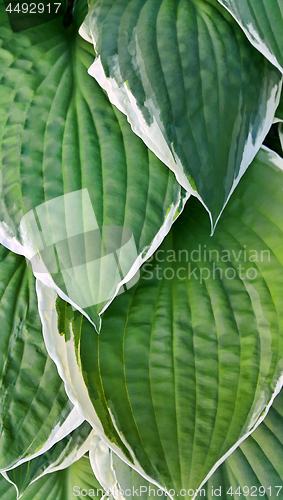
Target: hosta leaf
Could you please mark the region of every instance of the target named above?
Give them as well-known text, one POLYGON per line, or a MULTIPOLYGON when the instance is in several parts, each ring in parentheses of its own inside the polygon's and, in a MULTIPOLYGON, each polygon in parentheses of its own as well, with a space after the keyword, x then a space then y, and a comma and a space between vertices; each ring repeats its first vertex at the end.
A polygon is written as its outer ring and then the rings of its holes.
POLYGON ((91 427, 87 422, 83 422, 76 430, 57 443, 45 453, 9 471, 3 472, 3 476, 10 482, 15 485, 18 496, 21 497, 29 486, 45 475, 68 467, 81 458, 84 454, 88 452, 90 447, 94 432, 91 427))
POLYGON ((281 96, 280 102, 278 107, 276 111, 276 117, 279 121, 283 121, 283 96, 281 96))
MULTIPOLYGON (((283 136, 282 123, 280 123, 279 126, 279 138, 281 143, 282 151, 283 149, 283 136)), ((283 118, 282 121, 283 123, 283 118)))
POLYGON ((273 124, 267 136, 266 137, 263 145, 269 149, 270 149, 275 152, 280 156, 283 157, 283 152, 280 140, 279 132, 280 130, 280 123, 278 123, 279 119, 276 119, 276 120, 273 124))
POLYGON ((45 341, 51 356, 57 364, 71 399, 98 432, 104 431, 109 440, 108 444, 130 464, 129 453, 134 468, 164 488, 175 490, 176 496, 182 488, 196 490, 220 462, 251 433, 263 418, 273 398, 282 386, 283 376, 283 226, 282 217, 283 159, 270 150, 262 149, 245 175, 225 211, 212 238, 208 233, 209 223, 204 208, 192 198, 153 259, 145 265, 139 283, 126 293, 116 298, 104 314, 100 336, 95 335, 92 325, 83 318, 79 326, 76 315, 72 320, 70 310, 66 329, 73 333, 64 338, 58 334, 58 313, 65 305, 61 299, 56 300, 56 293, 39 283, 37 288, 45 341), (120 451, 112 426, 119 431, 125 447, 120 451))
POLYGON ((17 500, 17 496, 16 491, 14 485, 13 485, 10 483, 0 474, 0 489, 1 499, 6 500, 17 500))
MULTIPOLYGON (((94 497, 100 499, 103 495, 103 491, 92 471, 88 457, 82 457, 81 459, 65 469, 48 474, 43 477, 30 486, 22 496, 22 500, 40 500, 44 499, 53 500, 69 500, 72 498, 84 499, 89 500, 94 497)), ((3 478, 0 481, 0 486, 1 500, 16 500, 17 498, 15 487, 3 478)))
POLYGON ((9 251, 0 244, 0 311, 1 325, 0 348, 0 470, 4 470, 25 461, 30 457, 42 453, 79 425, 83 420, 66 396, 63 383, 59 376, 55 365, 48 355, 43 341, 41 324, 37 306, 37 298, 35 288, 35 278, 27 267, 24 258, 9 251))
POLYGON ((123 278, 128 282, 141 265, 144 258, 155 250, 169 230, 174 219, 182 208, 184 194, 172 174, 145 146, 131 130, 124 116, 111 105, 102 89, 86 72, 93 59, 93 48, 76 33, 87 8, 86 0, 81 0, 76 11, 74 24, 65 30, 61 18, 32 29, 16 33, 12 32, 1 0, 0 51, 0 82, 1 86, 0 139, 1 156, 0 199, 0 242, 15 252, 23 254, 32 261, 34 274, 40 279, 57 290, 60 295, 86 313, 98 328, 98 314, 112 299, 123 278), (119 252, 125 233, 127 237, 127 245, 119 252))
POLYGON ((180 184, 187 190, 200 198, 209 211, 214 227, 226 202, 261 145, 271 125, 279 101, 281 75, 267 60, 252 47, 235 21, 216 0, 101 0, 96 2, 80 29, 81 35, 94 43, 97 56, 89 71, 107 92, 111 101, 126 114, 133 130, 142 138, 147 145, 175 174, 180 184))
POLYGON ((159 490, 157 486, 147 481, 131 467, 118 457, 105 443, 106 442, 98 438, 92 440, 91 446, 89 453, 90 462, 95 476, 108 495, 112 495, 117 500, 127 499, 132 500, 133 497, 137 496, 145 500, 153 496, 157 496, 165 500, 165 491, 159 490))
POLYGON ((92 439, 91 447, 89 451, 89 456, 91 465, 95 476, 105 491, 106 491, 110 494, 111 491, 113 496, 120 500, 118 493, 118 487, 116 478, 112 462, 111 451, 105 442, 96 434, 96 439, 92 439))
POLYGON ((283 19, 283 0, 218 0, 235 18, 247 36, 250 42, 272 63, 283 73, 283 35, 282 31, 283 19))
MULTIPOLYGON (((81 500, 84 498, 101 498, 103 490, 91 471, 87 458, 84 457, 67 470, 48 474, 37 482, 29 487, 27 491, 22 495, 22 500, 40 500, 43 498, 48 498, 48 500, 69 500, 75 496, 81 500), (65 486, 70 477, 73 478, 75 472, 77 478, 72 480, 72 487, 68 486, 66 491, 65 486), (85 490, 91 494, 87 495, 82 490, 85 490), (46 495, 44 497, 39 495, 46 495)), ((153 484, 149 484, 138 474, 132 469, 128 467, 119 459, 116 456, 114 460, 115 468, 115 472, 119 478, 119 499, 127 498, 132 499, 129 491, 135 491, 134 495, 145 500, 153 496, 157 496, 157 489, 153 484), (124 493, 125 497, 121 494, 124 493)), ((1 500, 17 500, 17 496, 16 491, 13 485, 7 481, 0 475, 0 488, 1 500)), ((118 493, 118 485, 114 493, 118 493)), ((164 498, 159 492, 158 497, 164 498)))
POLYGON ((248 500, 255 498, 261 498, 264 500, 271 500, 282 497, 283 491, 283 431, 283 391, 276 397, 268 414, 262 423, 216 471, 205 486, 207 500, 212 500, 212 490, 221 488, 220 492, 222 500, 235 500, 242 496, 248 500))
POLYGON ((139 474, 135 470, 130 467, 116 455, 117 454, 112 453, 112 462, 115 473, 117 480, 117 488, 119 492, 123 498, 131 500, 137 496, 143 500, 147 500, 153 497, 157 496, 163 500, 165 500, 166 496, 164 491, 158 489, 158 487, 153 484, 148 482, 139 474))
MULTIPOLYGON (((101 439, 87 422, 84 423, 58 443, 53 446, 49 451, 32 460, 25 463, 20 466, 8 471, 2 473, 5 478, 16 487, 18 498, 26 498, 26 494, 31 490, 31 485, 37 482, 46 475, 50 478, 50 473, 54 478, 54 473, 69 467, 79 460, 86 452, 89 456, 90 462, 96 480, 95 482, 96 486, 95 491, 89 496, 97 496, 105 494, 111 498, 119 500, 129 496, 128 491, 128 487, 131 492, 133 487, 137 488, 143 498, 148 498, 144 494, 143 489, 139 486, 144 486, 145 480, 117 457, 112 456, 112 452, 109 448, 101 439), (99 483, 99 494, 97 495, 97 483, 99 483), (117 483, 116 475, 119 480, 117 483)), ((77 483, 73 489, 72 496, 79 496, 79 491, 85 487, 77 483)), ((157 488, 151 484, 152 491, 157 488)), ((146 489, 149 489, 149 484, 146 484, 146 489)), ((86 492, 81 495, 86 497, 86 492)), ((61 495, 57 500, 62 500, 61 495)))
POLYGON ((90 335, 96 336, 96 332, 90 322, 83 323, 83 316, 77 311, 73 311, 68 303, 59 298, 54 290, 45 286, 39 279, 37 282, 37 292, 39 303, 39 310, 42 322, 44 339, 48 352, 57 365, 59 373, 65 383, 65 388, 70 400, 74 403, 81 413, 92 425, 97 432, 112 449, 129 464, 135 464, 139 471, 141 471, 139 464, 137 463, 112 422, 103 393, 103 389, 98 371, 97 370, 95 385, 92 395, 98 405, 94 409, 82 372, 80 356, 80 341, 82 326, 88 330, 90 335))
MULTIPOLYGON (((277 109, 276 114, 275 121, 278 122, 279 122, 278 127, 278 133, 281 145, 282 151, 283 153, 283 131, 282 127, 283 119, 283 97, 281 94, 281 97, 279 105, 277 109)), ((280 155, 283 156, 283 154, 280 155)))

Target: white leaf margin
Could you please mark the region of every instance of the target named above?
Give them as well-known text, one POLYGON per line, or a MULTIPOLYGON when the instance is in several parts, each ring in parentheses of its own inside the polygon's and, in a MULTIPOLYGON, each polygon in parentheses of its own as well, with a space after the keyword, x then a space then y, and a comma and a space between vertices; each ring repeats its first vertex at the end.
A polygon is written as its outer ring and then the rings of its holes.
POLYGON ((251 22, 247 23, 244 23, 242 17, 239 12, 238 7, 235 0, 217 0, 232 16, 241 28, 252 45, 260 52, 283 74, 283 68, 278 61, 275 55, 272 51, 263 40, 255 26, 251 22))
MULTIPOLYGON (((15 461, 11 467, 0 469, 0 473, 1 473, 7 470, 10 470, 44 453, 49 450, 52 446, 65 437, 71 432, 81 425, 84 420, 80 414, 75 407, 73 407, 66 419, 62 424, 58 422, 53 429, 52 429, 48 438, 46 441, 38 451, 32 454, 19 459, 20 460, 15 461)), ((11 248, 7 245, 7 249, 11 250, 11 248)), ((0 235, 1 233, 1 225, 0 227, 0 235)), ((14 252, 17 253, 22 253, 20 252, 14 252)))
POLYGON ((54 427, 49 436, 47 440, 40 449, 36 452, 32 454, 18 460, 10 467, 0 469, 0 473, 13 469, 21 465, 26 462, 31 460, 41 455, 46 452, 54 445, 60 441, 82 424, 84 418, 80 414, 75 406, 71 411, 67 418, 61 426, 59 422, 55 427, 54 427))
MULTIPOLYGON (((263 421, 267 415, 272 405, 274 400, 279 393, 283 387, 283 365, 282 368, 282 374, 278 378, 272 395, 268 403, 267 403, 263 409, 261 400, 255 410, 254 414, 249 414, 250 424, 249 429, 214 465, 211 470, 204 479, 196 491, 194 496, 191 500, 195 500, 199 491, 214 473, 222 464, 240 445, 244 441, 252 434, 263 421)), ((283 160, 277 153, 265 146, 262 146, 259 151, 258 155, 261 155, 261 152, 265 152, 265 157, 269 162, 269 166, 274 166, 273 168, 282 170, 283 174, 283 160)))
MULTIPOLYGON (((40 255, 37 263, 44 272, 37 272, 33 269, 33 275, 45 285, 55 291, 64 300, 70 304, 82 314, 83 314, 99 333, 101 328, 101 316, 119 293, 121 287, 129 282, 136 274, 145 261, 151 257, 161 244, 164 239, 169 232, 174 222, 182 212, 191 194, 182 192, 181 186, 179 185, 176 200, 172 202, 165 216, 163 223, 149 246, 143 249, 137 257, 124 279, 119 282, 113 295, 107 302, 99 314, 98 319, 98 324, 95 324, 84 310, 72 300, 57 286, 40 257, 40 255)), ((32 239, 28 233, 22 232, 21 237, 23 243, 20 242, 16 235, 16 230, 13 222, 7 213, 2 194, 2 172, 0 169, 0 219, 0 243, 11 251, 22 256, 31 261, 35 254, 37 253, 33 246, 32 239), (3 220, 8 220, 9 224, 3 220)), ((18 213, 16 220, 20 218, 18 213)))
MULTIPOLYGON (((101 423, 96 413, 89 397, 88 392, 82 374, 81 368, 78 363, 76 356, 73 335, 69 341, 65 342, 65 338, 59 334, 57 325, 58 323, 58 316, 55 305, 57 296, 55 291, 47 287, 41 282, 37 280, 36 287, 38 297, 39 311, 42 323, 44 340, 49 354, 57 366, 59 374, 65 383, 65 389, 72 403, 77 407, 79 411, 95 430, 106 445, 121 459, 128 465, 134 469, 149 482, 154 484, 161 490, 165 491, 170 498, 172 498, 166 489, 159 484, 144 471, 137 460, 133 451, 123 435, 118 430, 114 417, 109 409, 112 421, 122 441, 129 451, 135 464, 133 466, 117 445, 111 443, 105 434, 101 423)), ((260 424, 266 416, 275 398, 278 394, 283 386, 283 373, 277 380, 274 391, 268 403, 261 401, 254 409, 254 413, 249 416, 249 428, 229 450, 218 460, 204 479, 196 491, 193 500, 197 497, 199 491, 212 475, 215 471, 235 450, 260 424)), ((283 170, 283 160, 277 154, 265 147, 261 148, 268 153, 268 159, 274 166, 283 170)), ((96 459, 92 458, 93 465, 96 459)), ((121 500, 118 495, 117 500, 121 500)))
MULTIPOLYGON (((199 194, 190 183, 179 158, 174 149, 173 143, 169 147, 155 118, 159 113, 151 99, 147 99, 144 104, 150 112, 153 121, 150 127, 146 122, 134 96, 130 91, 126 83, 122 81, 118 59, 118 54, 111 60, 111 76, 107 77, 102 64, 100 55, 96 57, 88 72, 107 93, 110 102, 120 110, 125 115, 134 133, 142 139, 145 144, 174 174, 179 184, 185 189, 189 196, 193 195, 200 201, 206 210, 209 216, 211 225, 211 234, 212 236, 217 224, 232 194, 236 188, 247 169, 255 157, 261 146, 273 122, 274 116, 279 103, 282 88, 283 78, 278 84, 274 84, 272 90, 267 88, 265 90, 270 97, 266 104, 266 113, 262 122, 262 126, 254 143, 252 124, 250 124, 250 128, 243 151, 240 167, 237 176, 234 180, 227 198, 217 219, 214 221, 211 213, 199 194)), ((88 21, 92 14, 92 9, 86 17, 79 30, 80 36, 88 42, 93 44, 95 52, 99 35, 99 31, 92 21, 93 32, 89 30, 88 21)), ((139 64, 143 66, 143 60, 140 54, 140 50, 136 40, 136 48, 139 64)), ((144 72, 144 78, 146 78, 146 72, 144 72)))
POLYGON ((282 151, 283 149, 283 120, 279 120, 277 121, 281 123, 280 124, 278 130, 279 138, 281 143, 282 151))
MULTIPOLYGON (((49 465, 45 470, 34 479, 30 483, 28 487, 30 486, 43 477, 47 474, 53 473, 64 469, 68 468, 85 455, 89 451, 92 442, 96 435, 95 431, 93 429, 87 438, 84 443, 80 446, 73 449, 71 453, 64 457, 64 450, 54 463, 49 465)), ((17 494, 17 500, 19 500, 25 493, 20 494, 17 485, 9 477, 6 470, 1 474, 9 483, 13 484, 16 490, 17 494)))
MULTIPOLYGON (((75 350, 73 333, 71 331, 71 338, 66 342, 65 337, 60 335, 58 331, 58 316, 55 305, 57 297, 56 291, 46 287, 41 281, 37 280, 36 287, 38 298, 38 306, 42 324, 44 341, 49 354, 57 366, 59 374, 65 384, 65 389, 69 398, 79 412, 89 423, 105 444, 128 465, 133 468, 143 477, 148 481, 154 484, 164 491, 166 490, 149 476, 146 473, 141 467, 135 456, 133 451, 123 436, 119 432, 113 416, 109 410, 113 424, 117 431, 122 441, 128 450, 133 460, 134 466, 128 459, 116 444, 111 442, 105 434, 101 423, 95 411, 89 396, 82 374, 81 368, 78 363, 75 350)), ((105 485, 109 479, 105 480, 100 472, 99 477, 105 485)), ((93 457, 93 464, 96 462, 93 457)), ((94 467, 98 474, 98 469, 94 467)), ((93 451, 92 457, 95 456, 93 451)))

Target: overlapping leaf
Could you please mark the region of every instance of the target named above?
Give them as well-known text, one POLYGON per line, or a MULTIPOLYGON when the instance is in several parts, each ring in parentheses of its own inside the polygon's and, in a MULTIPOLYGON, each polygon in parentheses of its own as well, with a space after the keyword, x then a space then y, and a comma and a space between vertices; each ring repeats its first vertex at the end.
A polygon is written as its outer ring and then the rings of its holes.
POLYGON ((278 102, 281 76, 277 70, 260 54, 252 47, 235 21, 216 0, 101 0, 96 2, 79 31, 88 40, 93 41, 97 57, 89 71, 107 92, 111 101, 126 114, 133 129, 162 161, 172 170, 183 187, 201 199, 211 214, 214 226, 226 202, 258 150, 271 125, 278 102))
POLYGON ((257 429, 253 432, 251 436, 245 440, 213 475, 208 481, 205 487, 206 493, 206 499, 211 500, 215 497, 215 490, 220 493, 221 500, 235 500, 241 497, 251 500, 254 498, 261 498, 264 500, 271 500, 280 499, 283 494, 283 431, 283 393, 281 392, 275 399, 271 408, 267 416, 257 429), (211 495, 214 491, 214 497, 211 495))
POLYGON ((279 120, 283 121, 283 98, 281 98, 279 105, 276 111, 276 116, 279 120))
POLYGON ((17 500, 17 496, 16 491, 14 485, 13 485, 6 480, 1 474, 0 477, 0 488, 1 498, 4 500, 17 500))
POLYGON ((0 102, 1 192, 1 242, 14 251, 26 255, 33 263, 34 273, 47 284, 56 288, 59 293, 89 315, 93 322, 98 325, 98 314, 107 302, 112 299, 122 279, 129 280, 142 263, 146 253, 154 251, 167 233, 174 219, 182 208, 181 189, 173 175, 145 146, 131 130, 124 116, 111 105, 102 89, 86 72, 93 59, 93 48, 77 34, 78 26, 83 19, 87 4, 85 0, 81 0, 76 11, 74 24, 65 31, 61 18, 41 26, 18 33, 12 32, 1 0, 0 102), (126 231, 133 247, 132 253, 119 256, 119 270, 111 247, 116 251, 124 237, 122 229, 126 231), (108 228, 108 248, 105 244, 106 238, 102 228, 108 228), (121 231, 116 237, 115 228, 121 231))
POLYGON ((117 457, 94 432, 88 423, 84 422, 82 425, 61 441, 55 445, 46 453, 14 469, 3 474, 0 481, 0 494, 5 500, 16 499, 31 500, 38 499, 42 495, 51 500, 68 500, 72 497, 85 498, 101 497, 105 495, 110 498, 120 500, 137 496, 145 500, 154 495, 165 498, 164 492, 158 490, 156 486, 147 482, 136 472, 117 457), (89 461, 86 455, 82 458, 86 451, 89 456, 89 461))
POLYGON ((112 495, 117 500, 129 499, 130 500, 136 496, 144 500, 148 500, 151 496, 157 496, 164 500, 166 496, 164 491, 160 489, 154 484, 150 483, 122 460, 105 444, 105 442, 97 437, 96 442, 93 438, 89 452, 90 462, 95 475, 108 495, 112 495))
MULTIPOLYGON (((103 495, 103 490, 95 477, 91 468, 89 458, 84 457, 65 469, 47 474, 30 486, 22 496, 22 500, 41 500, 45 499, 52 500, 69 500, 72 498, 84 499, 89 500, 94 497, 100 499, 103 495)), ((17 500, 17 496, 15 486, 2 477, 0 481, 0 488, 1 500, 17 500)))
POLYGON ((130 467, 118 457, 112 452, 112 459, 113 467, 117 480, 118 489, 121 495, 125 499, 133 500, 133 498, 137 496, 143 500, 147 500, 153 497, 158 497, 163 500, 167 499, 166 498, 165 492, 159 489, 153 484, 147 481, 139 474, 135 470, 130 467))
POLYGON ((1 325, 0 348, 0 470, 4 470, 26 460, 30 456, 40 453, 48 449, 80 424, 82 419, 66 396, 63 383, 59 376, 55 365, 48 355, 43 341, 41 324, 38 312, 34 277, 28 269, 24 258, 9 251, 0 244, 0 311, 1 325))
POLYGON ((58 311, 67 306, 59 298, 55 309, 56 294, 39 283, 37 288, 45 341, 51 355, 57 364, 71 399, 99 432, 105 432, 110 446, 130 463, 145 477, 149 477, 164 488, 180 491, 198 488, 217 464, 259 424, 269 404, 282 385, 283 363, 283 227, 282 216, 283 160, 270 150, 262 149, 246 174, 226 209, 212 238, 207 235, 209 223, 204 208, 192 198, 151 262, 145 264, 140 282, 126 293, 116 298, 104 314, 100 336, 93 335, 93 327, 89 322, 68 316, 67 328, 71 333, 64 338, 58 334, 58 311), (113 425, 118 429, 124 444, 122 449, 113 437, 113 425))
POLYGON ((280 130, 280 123, 278 123, 279 119, 276 119, 276 121, 272 126, 264 142, 264 146, 265 146, 275 152, 280 156, 283 157, 283 152, 280 140, 279 132, 280 130))
MULTIPOLYGON (((80 342, 82 327, 87 328, 90 335, 97 337, 96 333, 90 322, 83 323, 83 316, 77 311, 72 310, 69 304, 59 299, 55 291, 45 286, 39 279, 37 282, 37 292, 39 303, 39 311, 41 318, 43 329, 43 335, 48 352, 52 359, 56 362, 59 373, 65 383, 65 388, 70 400, 74 403, 81 413, 92 425, 97 432, 112 449, 130 465, 135 465, 140 469, 139 465, 135 462, 134 458, 113 424, 107 406, 103 393, 99 372, 96 373, 96 381, 92 396, 96 401, 95 409, 90 397, 87 386, 83 377, 80 356, 80 342)), ((97 351, 91 351, 91 355, 97 356, 97 351)), ((95 366, 98 361, 96 357, 95 366)))
POLYGON ((10 482, 15 485, 18 497, 22 497, 24 493, 30 485, 34 483, 47 474, 53 473, 66 468, 70 466, 88 452, 90 447, 94 432, 91 427, 87 422, 83 422, 80 426, 67 436, 56 444, 46 452, 36 458, 32 459, 13 469, 3 473, 4 477, 10 482))
POLYGON ((283 73, 283 35, 282 31, 283 17, 283 4, 282 0, 218 0, 236 19, 252 44, 272 63, 283 73))

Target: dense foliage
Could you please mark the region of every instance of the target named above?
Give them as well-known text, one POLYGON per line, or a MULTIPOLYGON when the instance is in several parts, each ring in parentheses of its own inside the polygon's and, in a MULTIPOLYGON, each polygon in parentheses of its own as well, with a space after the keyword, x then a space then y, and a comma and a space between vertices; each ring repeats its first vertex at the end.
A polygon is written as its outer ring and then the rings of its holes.
POLYGON ((0 0, 0 456, 0 492, 2 500, 66 500, 108 496, 117 500, 136 497, 233 498, 283 498, 283 290, 283 101, 282 92, 283 52, 283 0, 90 0, 67 5, 67 14, 14 29, 10 10, 21 8, 0 0))

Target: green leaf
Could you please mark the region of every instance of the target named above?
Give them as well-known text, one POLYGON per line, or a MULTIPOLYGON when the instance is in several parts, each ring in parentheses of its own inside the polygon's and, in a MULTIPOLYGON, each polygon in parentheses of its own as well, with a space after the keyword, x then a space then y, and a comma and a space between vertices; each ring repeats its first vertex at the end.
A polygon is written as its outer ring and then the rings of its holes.
POLYGON ((207 500, 212 500, 212 490, 221 488, 221 500, 235 500, 240 498, 236 491, 240 492, 248 500, 255 498, 260 498, 267 500, 281 498, 283 489, 282 483, 283 479, 283 435, 282 431, 283 423, 283 391, 276 397, 268 414, 264 420, 260 425, 226 460, 208 481, 205 487, 207 500), (226 494, 230 491, 232 494, 226 494))
POLYGON ((122 280, 129 282, 143 262, 159 245, 182 208, 186 198, 171 172, 153 155, 132 131, 123 114, 110 104, 103 90, 86 72, 93 59, 93 47, 78 35, 77 31, 87 9, 87 0, 81 0, 75 13, 75 23, 65 30, 61 18, 32 29, 16 33, 12 32, 1 0, 0 51, 0 81, 1 85, 0 108, 0 138, 2 175, 0 179, 0 241, 11 250, 24 255, 31 260, 34 274, 46 284, 56 289, 59 294, 86 314, 99 329, 98 313, 112 300, 122 280), (113 242, 118 245, 123 237, 122 230, 133 237, 130 241, 131 251, 119 257, 120 270, 105 241, 107 234, 109 247, 113 242), (116 227, 122 231, 115 236, 116 227))
POLYGON ((235 18, 243 30, 250 42, 273 64, 283 73, 283 34, 282 30, 283 20, 283 0, 242 0, 238 1, 232 0, 218 0, 235 18))
POLYGON ((278 107, 276 111, 276 117, 279 121, 283 121, 283 96, 281 96, 280 102, 278 107))
MULTIPOLYGON (((145 263, 139 283, 126 293, 116 298, 104 314, 100 336, 95 335, 92 325, 84 319, 68 340, 58 334, 58 310, 64 306, 62 299, 56 300, 56 293, 39 283, 37 288, 45 342, 78 408, 99 433, 105 432, 110 447, 128 463, 134 467, 140 474, 164 488, 175 490, 176 496, 181 489, 196 490, 235 447, 249 435, 261 421, 283 383, 283 222, 282 217, 283 159, 270 150, 262 149, 246 173, 224 212, 213 237, 208 236, 209 223, 204 209, 195 199, 191 199, 152 260, 145 263), (119 431, 124 445, 123 450, 113 436, 113 426, 119 431)), ((76 316, 68 321, 76 328, 76 316)))
POLYGON ((165 492, 158 489, 158 487, 151 483, 147 481, 139 474, 135 470, 130 467, 116 455, 117 454, 112 453, 112 462, 115 473, 117 480, 117 487, 125 499, 133 500, 133 498, 137 496, 143 500, 147 500, 151 498, 156 496, 164 500, 166 499, 165 492))
POLYGON ((16 491, 14 485, 13 485, 10 483, 0 474, 0 489, 1 499, 4 500, 17 500, 17 496, 16 491))
POLYGON ((23 462, 47 450, 55 443, 79 425, 83 420, 66 396, 63 383, 59 376, 55 365, 48 355, 43 340, 41 322, 38 312, 35 285, 35 278, 27 267, 24 258, 9 251, 0 244, 0 311, 1 325, 0 348, 0 470, 4 470, 23 462))
MULTIPOLYGON (((280 123, 279 126, 278 130, 279 136, 279 138, 281 143, 282 151, 283 149, 283 136, 282 123, 280 123)), ((282 121, 283 123, 283 118, 282 121)))
MULTIPOLYGON (((88 457, 83 457, 69 467, 46 475, 30 486, 22 496, 22 500, 40 500, 44 499, 53 500, 69 500, 72 498, 84 499, 89 500, 94 497, 99 499, 103 496, 103 491, 92 471, 88 457)), ((0 486, 1 500, 17 500, 16 491, 13 485, 9 483, 3 478, 0 481, 0 486)))
MULTIPOLYGON (((87 328, 90 334, 97 338, 95 330, 90 322, 83 323, 83 316, 77 311, 72 310, 71 306, 58 297, 55 291, 50 288, 45 286, 41 281, 37 280, 37 293, 39 302, 38 306, 42 324, 44 340, 49 354, 56 364, 60 375, 64 381, 66 391, 70 399, 75 405, 79 411, 91 424, 95 430, 113 450, 129 464, 133 465, 135 461, 130 451, 117 431, 110 417, 103 393, 99 372, 96 373, 96 377, 95 386, 91 395, 96 401, 95 409, 90 397, 82 372, 80 356, 80 348, 82 325, 87 328)), ((96 350, 90 355, 97 355, 96 350)), ((95 364, 98 361, 96 357, 95 364)))
POLYGON ((144 500, 148 500, 151 496, 157 496, 165 500, 165 492, 158 489, 158 486, 145 480, 146 479, 128 465, 111 450, 105 443, 105 442, 97 437, 96 442, 93 438, 89 454, 90 462, 94 473, 99 482, 106 492, 117 500, 132 500, 133 497, 138 496, 144 500))
POLYGON ((280 156, 283 157, 283 152, 280 140, 279 131, 280 133, 280 123, 278 123, 279 119, 276 119, 273 124, 267 136, 266 137, 263 145, 276 153, 280 156))
POLYGON ((67 436, 56 444, 46 452, 37 457, 32 460, 28 461, 13 469, 2 473, 5 478, 10 482, 15 485, 18 496, 21 497, 29 486, 47 474, 56 472, 70 466, 88 452, 93 438, 94 432, 91 427, 87 422, 83 422, 80 426, 67 436))
MULTIPOLYGON (((158 491, 156 486, 147 482, 135 471, 115 455, 92 429, 88 423, 84 422, 81 426, 54 446, 47 452, 34 459, 23 464, 10 471, 2 473, 3 477, 16 488, 18 498, 28 499, 33 497, 31 492, 39 492, 43 486, 54 485, 60 480, 66 483, 66 478, 58 476, 58 472, 68 468, 66 471, 68 479, 71 477, 71 484, 63 488, 64 496, 56 494, 56 500, 61 500, 65 497, 69 500, 70 496, 78 496, 80 490, 85 489, 89 491, 91 486, 94 491, 90 492, 90 497, 96 496, 100 497, 105 493, 113 499, 113 497, 120 500, 131 497, 130 493, 134 491, 133 496, 137 495, 146 500, 158 491), (89 451, 89 460, 95 477, 91 478, 92 473, 88 471, 88 485, 79 481, 75 482, 72 477, 78 465, 77 461, 89 451)), ((0 495, 5 489, 5 484, 0 482, 0 495)), ((161 491, 157 495, 165 500, 165 494, 161 491)), ((89 470, 89 465, 85 460, 85 468, 89 470)), ((79 497, 86 496, 86 491, 79 497)), ((10 497, 14 498, 14 494, 10 497)))
POLYGON ((142 138, 147 146, 174 172, 179 182, 186 190, 199 198, 210 213, 214 228, 229 197, 260 147, 271 125, 279 100, 281 85, 281 75, 268 61, 252 47, 235 21, 216 0, 99 0, 86 18, 79 32, 86 40, 93 41, 97 57, 89 71, 107 92, 110 100, 126 114, 134 132, 142 138))

